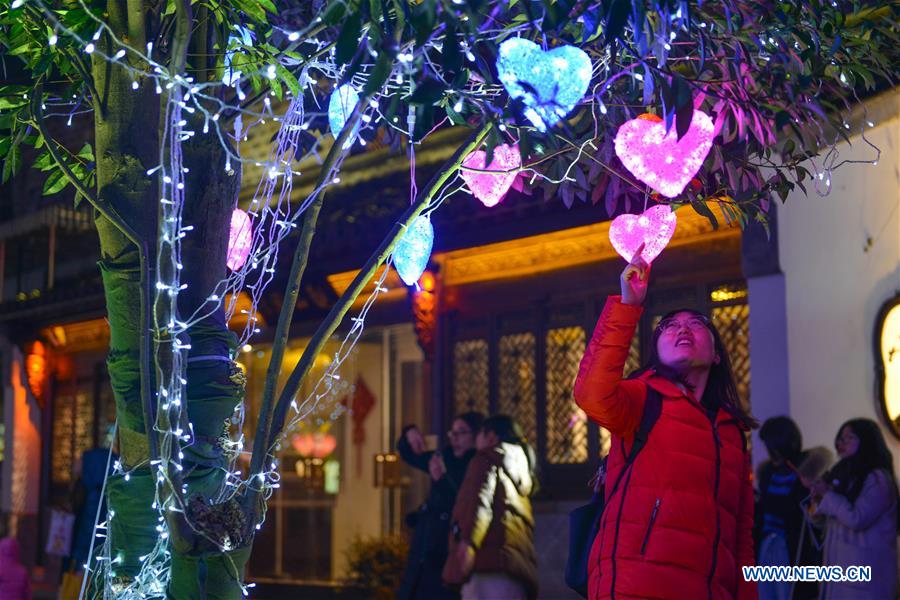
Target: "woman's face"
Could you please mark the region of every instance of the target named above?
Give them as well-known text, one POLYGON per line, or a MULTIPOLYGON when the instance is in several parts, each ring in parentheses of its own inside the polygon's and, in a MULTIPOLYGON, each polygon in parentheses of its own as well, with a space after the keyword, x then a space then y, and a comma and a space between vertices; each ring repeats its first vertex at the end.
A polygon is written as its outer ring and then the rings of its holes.
POLYGON ((845 426, 841 431, 835 443, 836 451, 841 458, 848 458, 854 455, 858 452, 860 441, 857 435, 852 430, 849 426, 845 426))
POLYGON ((455 419, 448 434, 451 447, 454 455, 460 457, 473 447, 475 443, 475 434, 464 420, 460 419, 455 419))
POLYGON ((715 350, 715 341, 712 333, 707 326, 707 322, 704 317, 688 312, 679 312, 659 323, 660 333, 657 344, 657 350, 660 361, 666 366, 679 370, 683 370, 691 368, 707 368, 719 362, 719 357, 715 350))

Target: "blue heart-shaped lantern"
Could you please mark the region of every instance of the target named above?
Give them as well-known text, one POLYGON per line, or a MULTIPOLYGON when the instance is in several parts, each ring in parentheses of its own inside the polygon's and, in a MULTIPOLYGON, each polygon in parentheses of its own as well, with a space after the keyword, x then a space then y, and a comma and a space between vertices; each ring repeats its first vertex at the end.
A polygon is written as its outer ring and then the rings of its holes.
POLYGON ((566 45, 545 52, 536 44, 526 39, 512 38, 501 43, 497 63, 499 78, 511 97, 521 99, 525 106, 524 116, 542 133, 568 114, 583 97, 591 80, 592 64, 587 54, 577 47, 566 45))
MULTIPOLYGON (((352 114, 360 100, 359 94, 353 87, 348 84, 344 84, 337 88, 332 94, 329 100, 328 115, 330 127, 333 135, 335 139, 339 136, 347 121, 352 114)), ((343 149, 349 149, 354 143, 360 127, 360 121, 357 120, 355 127, 343 145, 343 149)))
POLYGON ((419 216, 413 221, 395 247, 393 254, 393 262, 401 279, 409 286, 416 285, 426 267, 432 251, 434 236, 434 231, 429 217, 419 216))

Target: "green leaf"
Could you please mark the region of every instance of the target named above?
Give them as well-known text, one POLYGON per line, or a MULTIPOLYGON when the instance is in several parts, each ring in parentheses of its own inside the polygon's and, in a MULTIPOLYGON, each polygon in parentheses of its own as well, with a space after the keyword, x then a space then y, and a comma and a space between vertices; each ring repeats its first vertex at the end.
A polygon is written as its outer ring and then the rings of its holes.
POLYGON ((6 96, 0 97, 0 110, 5 110, 22 107, 28 103, 28 100, 23 98, 20 94, 16 96, 6 96))
POLYGON ((265 11, 259 3, 258 0, 233 0, 239 9, 258 22, 266 22, 266 16, 265 11))
POLYGON ((345 14, 346 10, 346 0, 333 0, 326 9, 322 17, 323 22, 325 25, 332 26, 337 24, 345 14))
POLYGON ((703 201, 691 200, 691 206, 696 212, 710 221, 714 229, 718 229, 718 222, 715 215, 703 201))
POLYGON ((79 151, 76 155, 78 158, 82 158, 90 162, 94 162, 94 153, 91 144, 86 143, 79 151))
POLYGON ((273 14, 277 14, 278 10, 274 3, 270 0, 257 0, 260 5, 267 11, 273 14))
POLYGON ((395 8, 395 14, 397 22, 397 30, 402 31, 405 29, 409 13, 408 4, 409 4, 408 0, 392 0, 395 8))
POLYGON ((283 100, 283 89, 281 84, 278 79, 270 80, 269 86, 272 92, 278 100, 283 100))
POLYGON ((393 64, 393 58, 389 52, 381 52, 377 60, 363 89, 363 95, 370 95, 380 90, 390 74, 393 64))
POLYGON ((604 43, 608 45, 623 33, 629 15, 631 10, 631 3, 627 0, 613 0, 606 16, 606 25, 604 35, 604 43))
POLYGON ((445 108, 448 117, 453 124, 454 125, 465 125, 466 123, 465 118, 459 113, 452 108, 451 103, 448 103, 445 108))
POLYGON ((456 27, 451 23, 447 25, 447 29, 442 48, 442 65, 448 80, 462 67, 462 53, 458 43, 456 27))
POLYGON ((59 192, 67 186, 68 182, 61 169, 57 169, 51 173, 45 182, 43 188, 42 195, 47 196, 55 194, 59 192))
POLYGON ((40 154, 33 164, 32 167, 41 171, 48 171, 56 167, 56 164, 48 150, 46 150, 40 154))
POLYGON ((434 32, 436 17, 436 10, 435 3, 431 2, 424 2, 414 7, 412 12, 411 23, 415 31, 415 43, 417 48, 422 46, 434 32))
POLYGON ((673 79, 673 87, 676 131, 678 141, 687 133, 691 123, 693 112, 693 100, 691 90, 689 84, 683 79, 679 77, 673 79))
POLYGON ((351 60, 359 47, 359 39, 361 32, 361 19, 359 13, 353 13, 347 17, 336 42, 335 59, 338 65, 343 65, 351 60))
POLYGON ((568 13, 568 9, 557 2, 552 2, 549 0, 543 0, 544 12, 544 17, 542 23, 542 32, 549 32, 557 29, 567 22, 568 13))
POLYGON ((291 92, 295 96, 300 96, 301 92, 300 86, 298 81, 294 74, 281 64, 277 62, 276 67, 276 71, 282 82, 291 92))
POLYGON ((7 155, 3 165, 2 176, 0 179, 0 184, 4 184, 20 170, 22 165, 21 160, 21 148, 19 143, 14 141, 12 147, 7 155))

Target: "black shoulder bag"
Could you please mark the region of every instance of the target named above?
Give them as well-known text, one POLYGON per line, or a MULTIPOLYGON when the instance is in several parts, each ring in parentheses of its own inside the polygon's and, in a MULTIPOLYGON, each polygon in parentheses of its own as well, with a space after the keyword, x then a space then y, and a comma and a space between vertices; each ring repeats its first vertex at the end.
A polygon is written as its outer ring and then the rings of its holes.
MULTIPOLYGON (((583 597, 587 598, 589 563, 589 557, 593 543, 599 531, 601 520, 605 506, 605 491, 606 457, 601 462, 594 487, 594 493, 589 503, 573 510, 569 516, 569 551, 565 573, 565 583, 583 597)), ((614 495, 626 471, 630 468, 639 452, 645 445, 650 432, 661 414, 662 404, 662 395, 648 385, 640 424, 629 453, 609 496, 614 495)))

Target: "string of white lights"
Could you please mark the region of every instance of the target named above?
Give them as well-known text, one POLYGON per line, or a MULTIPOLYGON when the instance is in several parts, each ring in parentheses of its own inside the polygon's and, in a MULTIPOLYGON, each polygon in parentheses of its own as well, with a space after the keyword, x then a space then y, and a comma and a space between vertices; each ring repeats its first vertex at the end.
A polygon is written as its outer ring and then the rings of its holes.
MULTIPOLYGON (((219 82, 197 82, 155 61, 152 41, 143 48, 131 48, 82 0, 77 3, 98 26, 89 40, 65 26, 42 0, 28 0, 49 22, 48 46, 56 46, 62 34, 77 42, 85 56, 99 57, 129 73, 135 93, 150 84, 165 100, 164 129, 158 165, 147 170, 160 179, 160 233, 156 250, 157 277, 154 294, 155 353, 157 409, 153 428, 159 440, 159 456, 149 467, 157 483, 152 507, 157 513, 159 536, 151 552, 140 557, 141 570, 133 580, 118 580, 115 570, 123 557, 113 557, 108 533, 92 574, 102 580, 103 598, 154 598, 164 596, 169 577, 168 512, 182 513, 193 530, 185 503, 186 488, 181 481, 183 446, 193 441, 193 430, 186 411, 186 367, 190 345, 181 341, 190 328, 223 306, 229 322, 238 314, 247 319, 239 336, 239 346, 249 342, 259 332, 258 307, 277 271, 279 251, 312 203, 330 186, 339 183, 339 173, 349 149, 344 149, 317 186, 301 200, 294 198, 293 178, 300 175, 304 160, 315 155, 315 145, 298 156, 305 131, 326 112, 306 110, 307 94, 318 102, 316 83, 309 74, 313 71, 336 84, 344 79, 344 67, 335 62, 334 49, 318 39, 305 39, 305 32, 284 31, 289 41, 310 50, 305 60, 284 55, 255 73, 244 73, 229 57, 226 78, 219 82), (197 135, 215 135, 224 151, 226 172, 234 172, 237 164, 257 167, 262 171, 247 210, 252 222, 252 242, 247 260, 216 285, 206 302, 189 315, 178 315, 177 297, 190 283, 181 281, 181 241, 192 232, 181 220, 185 199, 185 175, 181 145, 197 135), (250 80, 256 75, 273 82, 278 77, 279 67, 299 69, 300 94, 286 93, 287 109, 279 116, 272 105, 273 93, 261 97, 262 109, 244 105, 250 80), (264 161, 244 155, 239 144, 270 120, 280 123, 272 148, 264 161), (187 127, 199 116, 204 124, 199 132, 187 127), (223 87, 234 90, 227 102, 218 93, 223 87), (109 50, 97 43, 103 35, 110 43, 109 50), (249 298, 249 307, 240 305, 241 294, 249 298)), ((333 421, 349 409, 334 401, 353 386, 341 378, 341 369, 361 339, 369 310, 384 291, 386 278, 394 264, 390 257, 323 374, 298 405, 296 398, 291 403, 292 417, 277 437, 271 453, 277 455, 287 433, 324 409, 333 421)), ((419 57, 450 88, 429 52, 451 42, 439 33, 418 50, 411 42, 400 50, 382 93, 363 107, 362 132, 384 125, 407 137, 411 160, 412 198, 415 194, 415 146, 428 137, 414 140, 415 112, 402 124, 400 115, 386 116, 381 100, 396 97, 407 102, 413 92, 413 61, 419 57)), ((262 474, 245 479, 235 460, 243 453, 244 402, 235 406, 234 438, 226 444, 230 457, 216 502, 222 502, 247 489, 258 490, 267 500, 280 484, 277 457, 262 474)), ((591 107, 596 140, 608 108, 602 99, 614 80, 626 75, 639 82, 644 80, 637 63, 610 76, 609 50, 591 60, 592 79, 604 78, 579 105, 591 107)), ((505 95, 503 86, 472 78, 460 89, 447 89, 442 100, 459 113, 471 109, 484 112, 486 104, 505 95)), ((574 147, 562 176, 555 178, 526 165, 516 170, 555 184, 573 180, 571 171, 595 141, 590 139, 574 147)), ((674 32, 671 27, 686 27, 680 7, 655 30, 658 64, 664 64, 674 32)), ((52 110, 46 116, 68 118, 89 113, 91 97, 45 101, 52 110)), ((457 172, 421 214, 427 218, 450 196, 464 189, 457 172)), ((824 170, 817 169, 816 190, 827 173, 826 190, 830 188, 832 170, 838 166, 837 139, 824 158, 824 170)), ((507 28, 487 29, 480 34, 496 41, 531 31, 532 23, 507 28)), ((347 83, 356 91, 364 88, 376 63, 363 63, 347 83)), ((235 25, 225 53, 253 43, 251 37, 235 25)), ((114 471, 126 480, 140 465, 127 470, 118 462, 114 471)), ((464 40, 456 39, 467 61, 476 59, 464 40)), ((101 529, 107 532, 116 516, 111 509, 101 529)))

